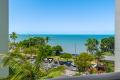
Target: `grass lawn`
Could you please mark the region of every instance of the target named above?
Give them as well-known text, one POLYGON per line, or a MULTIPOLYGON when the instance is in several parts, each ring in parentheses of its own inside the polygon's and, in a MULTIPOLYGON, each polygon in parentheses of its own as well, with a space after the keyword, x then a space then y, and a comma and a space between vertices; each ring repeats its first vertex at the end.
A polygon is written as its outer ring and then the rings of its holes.
POLYGON ((49 72, 47 76, 43 78, 54 78, 59 77, 63 75, 65 70, 65 66, 59 66, 59 67, 51 69, 47 72, 49 72))

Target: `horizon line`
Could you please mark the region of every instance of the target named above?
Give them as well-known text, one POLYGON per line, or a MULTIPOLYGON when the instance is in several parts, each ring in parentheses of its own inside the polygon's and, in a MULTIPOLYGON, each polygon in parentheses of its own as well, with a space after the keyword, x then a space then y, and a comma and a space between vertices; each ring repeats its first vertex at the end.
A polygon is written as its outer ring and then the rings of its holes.
MULTIPOLYGON (((18 35, 115 35, 115 33, 105 34, 73 34, 75 33, 71 34, 62 34, 64 33, 59 34, 55 34, 51 33, 52 34, 46 33, 47 34, 43 33, 45 34, 41 33, 18 33, 18 35)), ((11 34, 10 32, 9 34, 11 34)))

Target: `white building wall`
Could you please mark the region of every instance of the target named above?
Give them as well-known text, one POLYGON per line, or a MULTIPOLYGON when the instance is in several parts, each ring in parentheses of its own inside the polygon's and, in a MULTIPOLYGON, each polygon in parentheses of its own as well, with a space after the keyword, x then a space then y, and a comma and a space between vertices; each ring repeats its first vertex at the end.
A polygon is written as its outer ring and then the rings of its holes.
POLYGON ((116 11, 115 24, 115 70, 116 72, 120 72, 120 0, 116 0, 116 11))
MULTIPOLYGON (((0 0, 0 54, 4 54, 2 53, 8 53, 8 0, 0 0)), ((4 78, 4 77, 8 76, 9 72, 9 71, 8 67, 1 68, 0 66, 0 78, 4 78)), ((0 56, 0 65, 2 63, 1 60, 1 58, 2 60, 1 55, 0 56)))

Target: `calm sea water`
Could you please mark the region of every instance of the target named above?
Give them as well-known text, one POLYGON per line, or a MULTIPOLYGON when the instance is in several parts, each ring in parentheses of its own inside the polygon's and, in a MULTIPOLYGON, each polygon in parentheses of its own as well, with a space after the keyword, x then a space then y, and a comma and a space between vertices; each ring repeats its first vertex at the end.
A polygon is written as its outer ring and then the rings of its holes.
POLYGON ((35 37, 35 36, 39 37, 37 36, 42 37, 49 37, 50 38, 49 43, 49 44, 53 46, 57 45, 61 45, 63 48, 64 52, 68 52, 72 54, 79 54, 81 52, 85 52, 86 50, 85 44, 87 39, 90 38, 95 38, 99 40, 99 41, 103 38, 110 37, 111 36, 115 36, 113 35, 18 35, 17 41, 21 41, 30 37, 35 37))

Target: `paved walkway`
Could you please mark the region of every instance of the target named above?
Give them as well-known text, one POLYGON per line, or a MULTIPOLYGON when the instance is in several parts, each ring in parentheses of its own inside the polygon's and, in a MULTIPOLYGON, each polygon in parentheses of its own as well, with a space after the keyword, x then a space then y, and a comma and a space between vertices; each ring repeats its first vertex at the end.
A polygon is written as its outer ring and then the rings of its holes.
POLYGON ((66 69, 65 72, 65 74, 63 75, 68 76, 74 76, 76 72, 74 71, 72 71, 68 69, 66 69))

